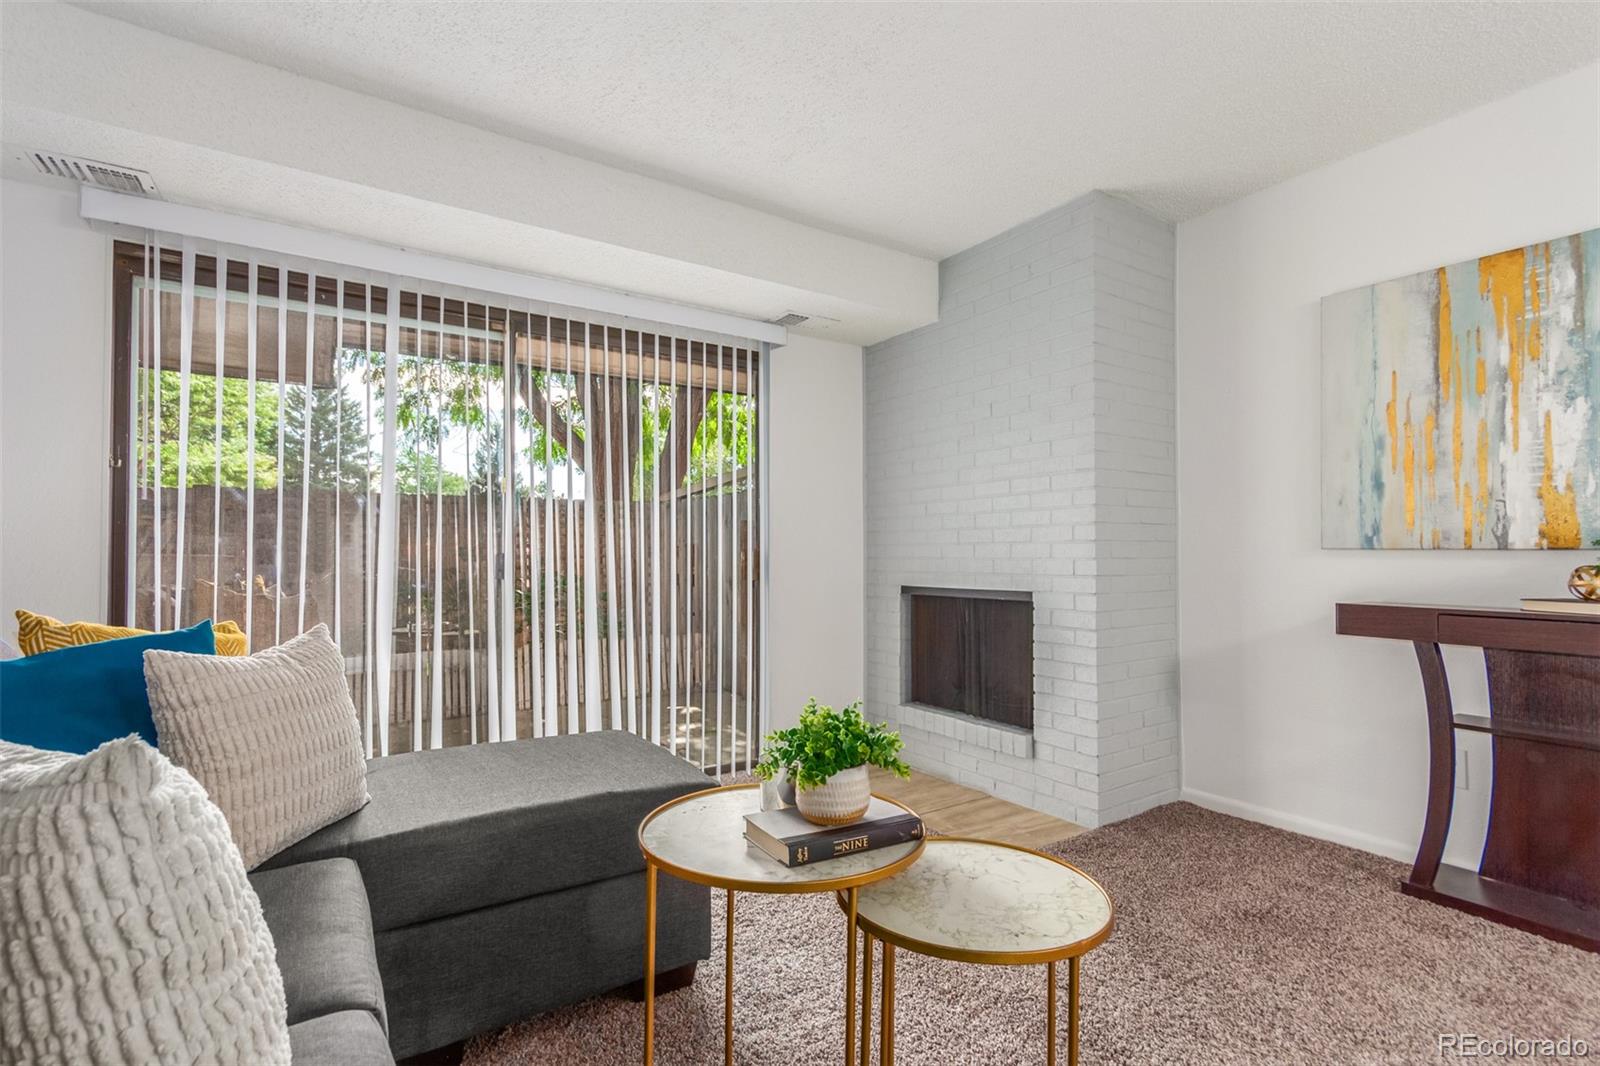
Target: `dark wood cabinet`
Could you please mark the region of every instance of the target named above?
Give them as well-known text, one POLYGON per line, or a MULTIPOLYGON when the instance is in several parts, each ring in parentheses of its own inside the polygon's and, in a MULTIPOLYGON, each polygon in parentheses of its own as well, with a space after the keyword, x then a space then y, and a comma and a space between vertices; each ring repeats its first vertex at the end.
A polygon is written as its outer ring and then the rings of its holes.
POLYGON ((1400 886, 1407 893, 1595 951, 1600 951, 1600 616, 1562 615, 1501 609, 1344 602, 1336 607, 1336 632, 1411 641, 1421 670, 1430 738, 1428 801, 1421 843, 1411 874, 1400 886), (1488 830, 1479 869, 1473 871, 1441 864, 1454 802, 1455 730, 1481 731, 1493 737, 1493 766, 1488 830), (1454 713, 1441 647, 1446 644, 1483 648, 1491 710, 1488 716, 1454 713))

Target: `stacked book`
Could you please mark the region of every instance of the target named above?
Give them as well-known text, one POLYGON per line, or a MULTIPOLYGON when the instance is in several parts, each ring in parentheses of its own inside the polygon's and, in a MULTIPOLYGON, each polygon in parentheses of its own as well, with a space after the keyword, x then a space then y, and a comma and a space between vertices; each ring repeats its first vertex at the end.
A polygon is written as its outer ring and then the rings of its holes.
POLYGON ((1525 598, 1520 601, 1524 611, 1533 611, 1580 614, 1600 614, 1600 601, 1586 600, 1571 598, 1525 598))
POLYGON ((924 831, 921 819, 902 808, 874 796, 862 818, 843 826, 822 826, 810 823, 793 807, 745 815, 745 835, 748 842, 787 867, 795 867, 921 839, 924 831))

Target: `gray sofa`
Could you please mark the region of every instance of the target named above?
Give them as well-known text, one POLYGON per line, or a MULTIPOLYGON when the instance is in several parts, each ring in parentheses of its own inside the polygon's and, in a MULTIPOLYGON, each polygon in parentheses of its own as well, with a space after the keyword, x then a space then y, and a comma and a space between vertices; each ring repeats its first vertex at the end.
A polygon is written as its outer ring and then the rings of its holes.
MULTIPOLYGON (((643 977, 644 877, 635 831, 642 817, 661 803, 713 783, 673 754, 625 732, 602 732, 395 755, 369 762, 370 804, 275 856, 251 875, 279 949, 296 1063, 383 1064, 446 1045, 537 1013, 637 982, 643 977)), ((680 970, 709 955, 708 890, 667 877, 659 880, 658 973, 680 970)))
POLYGON ((286 993, 293 1063, 362 1066, 393 1064, 384 995, 373 943, 373 933, 364 885, 355 861, 336 858, 256 872, 250 878, 272 933, 286 993))

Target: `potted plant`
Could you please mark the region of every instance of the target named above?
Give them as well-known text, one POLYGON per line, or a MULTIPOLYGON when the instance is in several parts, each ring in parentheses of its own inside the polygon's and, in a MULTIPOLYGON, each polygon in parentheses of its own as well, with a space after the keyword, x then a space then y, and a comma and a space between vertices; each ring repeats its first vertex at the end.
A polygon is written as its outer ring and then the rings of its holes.
MULTIPOLYGON (((1576 598, 1593 601, 1600 601, 1600 564, 1579 565, 1573 570, 1568 583, 1569 590, 1576 598)), ((1592 540, 1592 546, 1600 549, 1600 537, 1592 540)))
POLYGON ((862 817, 870 802, 868 767, 875 766, 907 778, 911 769, 897 755, 902 746, 901 737, 884 723, 872 724, 863 719, 859 701, 837 711, 812 699, 807 702, 795 727, 773 732, 764 739, 762 758, 753 772, 765 781, 785 774, 795 785, 795 805, 806 820, 823 825, 843 825, 862 817))

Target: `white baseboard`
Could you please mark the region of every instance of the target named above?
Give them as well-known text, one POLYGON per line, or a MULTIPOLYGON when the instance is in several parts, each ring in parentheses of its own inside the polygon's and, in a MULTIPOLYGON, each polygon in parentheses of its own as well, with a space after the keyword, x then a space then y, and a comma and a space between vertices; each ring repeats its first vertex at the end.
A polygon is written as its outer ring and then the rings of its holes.
POLYGON ((1180 799, 1204 808, 1332 842, 1408 863, 1415 859, 1416 845, 1388 840, 1344 827, 1186 787, 1181 790, 1180 799))

